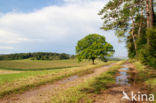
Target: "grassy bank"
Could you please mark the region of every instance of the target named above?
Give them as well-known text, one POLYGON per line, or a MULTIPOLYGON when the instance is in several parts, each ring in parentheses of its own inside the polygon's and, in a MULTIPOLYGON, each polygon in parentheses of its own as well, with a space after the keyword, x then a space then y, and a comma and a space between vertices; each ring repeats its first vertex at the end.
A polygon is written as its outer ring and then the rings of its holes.
MULTIPOLYGON (((136 63, 136 61, 134 62, 133 63, 137 71, 138 79, 138 81, 140 81, 144 83, 147 87, 147 89, 149 92, 154 94, 155 96, 156 94, 156 69, 151 67, 148 67, 144 65, 137 61, 136 63)), ((155 103, 156 103, 156 101, 154 102, 155 103)))
POLYGON ((79 84, 79 85, 73 87, 66 90, 63 90, 59 93, 52 97, 52 99, 51 103, 92 103, 94 100, 93 101, 92 96, 96 96, 98 94, 96 93, 101 93, 101 91, 102 91, 109 88, 109 86, 115 83, 115 74, 117 70, 117 69, 121 68, 121 63, 120 63, 116 66, 110 67, 108 71, 101 74, 100 76, 88 78, 82 80, 79 84))
MULTIPOLYGON (((98 60, 97 65, 92 65, 87 62, 78 63, 76 64, 75 62, 72 64, 72 61, 71 64, 73 67, 69 68, 65 68, 48 70, 41 70, 35 71, 37 70, 31 71, 27 70, 29 71, 23 71, 19 73, 4 74, 0 74, 0 96, 4 96, 10 94, 16 93, 23 92, 29 89, 42 85, 47 83, 51 83, 58 80, 62 79, 66 77, 68 77, 72 75, 78 74, 80 75, 84 75, 88 73, 91 73, 94 68, 99 67, 103 65, 107 65, 111 63, 113 63, 113 61, 105 63, 99 61, 98 60), (75 67, 75 64, 78 65, 80 66, 75 67)), ((66 66, 67 64, 65 63, 71 61, 72 60, 70 60, 68 61, 60 61, 60 65, 61 64, 66 66), (64 65, 63 64, 62 62, 64 62, 64 65)), ((26 63, 25 66, 23 63, 22 66, 24 68, 28 67, 26 63)), ((56 65, 60 66, 58 61, 57 60, 58 64, 56 65)), ((15 61, 8 61, 11 62, 17 62, 15 61)), ((39 62, 43 63, 41 61, 37 61, 39 62)), ((9 66, 8 63, 7 66, 9 66)), ((3 66, 4 67, 7 65, 3 66)), ((19 60, 18 62, 20 62, 19 60)), ((24 61, 20 61, 22 62, 24 61)), ((44 60, 43 62, 45 62, 44 60)), ((21 65, 20 63, 19 65, 21 65)), ((33 69, 32 67, 31 69, 33 69)), ((12 71, 11 69, 10 71, 12 71)), ((14 69, 13 71, 15 71, 14 69)), ((25 63, 25 60, 24 62, 25 63)), ((10 64, 11 66, 11 63, 10 64)))

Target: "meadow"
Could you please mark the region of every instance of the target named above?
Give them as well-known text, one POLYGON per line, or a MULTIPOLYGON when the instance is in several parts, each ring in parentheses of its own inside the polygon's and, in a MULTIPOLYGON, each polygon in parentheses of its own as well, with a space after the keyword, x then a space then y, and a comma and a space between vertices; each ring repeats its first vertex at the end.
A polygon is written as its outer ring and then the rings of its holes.
POLYGON ((37 70, 44 69, 42 70, 51 69, 61 68, 70 67, 74 67, 81 66, 85 65, 89 63, 89 61, 86 61, 88 60, 79 63, 78 60, 74 59, 62 60, 34 60, 27 59, 23 60, 4 60, 0 61, 0 69, 2 69, 15 70, 24 71, 29 70, 27 71, 33 70, 37 70))

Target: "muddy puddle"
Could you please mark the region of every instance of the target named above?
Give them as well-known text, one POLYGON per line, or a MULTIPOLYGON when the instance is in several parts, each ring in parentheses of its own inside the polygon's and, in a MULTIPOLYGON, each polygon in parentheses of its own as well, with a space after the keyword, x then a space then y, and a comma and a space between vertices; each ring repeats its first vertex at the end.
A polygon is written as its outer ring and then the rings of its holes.
POLYGON ((73 75, 75 76, 72 76, 59 82, 59 83, 63 84, 68 82, 73 81, 79 78, 79 76, 77 75, 73 75))
POLYGON ((116 75, 116 84, 123 85, 129 85, 130 86, 129 80, 128 79, 128 75, 127 70, 128 72, 129 68, 122 68, 119 70, 121 70, 118 75, 117 77, 116 75))
POLYGON ((124 85, 131 86, 137 84, 135 83, 136 79, 136 74, 137 73, 133 72, 132 68, 129 68, 128 65, 123 65, 123 67, 119 69, 119 72, 117 73, 116 80, 116 84, 120 85, 124 85))

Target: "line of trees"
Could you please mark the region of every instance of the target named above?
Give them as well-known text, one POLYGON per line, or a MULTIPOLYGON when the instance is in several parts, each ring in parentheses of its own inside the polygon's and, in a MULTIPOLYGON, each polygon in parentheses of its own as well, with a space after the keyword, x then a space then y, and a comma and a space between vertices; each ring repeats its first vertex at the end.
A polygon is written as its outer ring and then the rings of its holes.
POLYGON ((37 52, 35 53, 20 53, 12 54, 4 55, 0 55, 0 60, 15 60, 24 59, 39 60, 56 60, 69 59, 75 57, 65 53, 54 53, 48 52, 50 53, 44 52, 37 52))
POLYGON ((115 33, 119 39, 124 38, 126 41, 128 50, 128 54, 129 58, 135 58, 139 60, 143 63, 151 66, 156 67, 156 14, 155 9, 156 11, 155 5, 156 7, 156 0, 154 3, 154 0, 110 0, 102 10, 100 10, 99 15, 103 16, 102 17, 103 22, 104 22, 102 27, 101 28, 101 29, 108 30, 114 30, 117 32, 115 33))

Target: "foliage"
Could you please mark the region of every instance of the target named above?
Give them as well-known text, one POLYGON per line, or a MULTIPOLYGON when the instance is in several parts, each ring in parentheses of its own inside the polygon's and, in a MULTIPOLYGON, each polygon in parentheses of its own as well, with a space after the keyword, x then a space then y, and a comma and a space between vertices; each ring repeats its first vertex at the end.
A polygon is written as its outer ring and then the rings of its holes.
POLYGON ((89 35, 78 41, 76 48, 76 50, 77 56, 80 61, 83 59, 88 59, 93 61, 94 64, 94 60, 97 58, 99 58, 103 60, 106 60, 106 57, 108 57, 112 56, 114 52, 113 47, 109 42, 108 44, 105 40, 105 37, 98 34, 89 34, 89 35))
POLYGON ((22 53, 12 54, 4 55, 0 55, 0 60, 14 60, 25 59, 40 60, 56 60, 69 59, 70 57, 70 55, 65 53, 59 53, 61 54, 57 53, 51 53, 41 52, 37 52, 35 53, 22 53))
POLYGON ((127 43, 128 53, 128 57, 131 58, 135 58, 136 53, 134 47, 134 43, 132 42, 132 38, 133 37, 129 36, 127 38, 127 43))
POLYGON ((131 24, 129 23, 133 18, 135 14, 136 16, 136 14, 142 7, 141 8, 139 4, 141 4, 145 2, 142 0, 135 0, 134 2, 131 0, 123 0, 125 1, 117 0, 110 0, 106 5, 99 13, 102 17, 103 23, 103 27, 102 25, 101 29, 108 30, 112 30, 112 29, 116 31, 116 35, 119 37, 125 37, 126 33, 129 32, 130 27, 131 29, 131 24))
POLYGON ((141 51, 140 58, 143 63, 147 64, 156 68, 156 29, 148 29, 146 33, 148 37, 150 42, 148 43, 150 44, 146 44, 144 47, 144 48, 141 49, 141 51))
POLYGON ((101 28, 105 30, 115 30, 116 33, 115 33, 119 39, 123 37, 126 41, 127 46, 128 50, 128 57, 131 58, 135 58, 150 66, 156 67, 156 51, 155 53, 156 49, 156 33, 154 28, 156 25, 156 12, 153 11, 156 10, 156 9, 154 6, 156 4, 154 0, 110 0, 101 10, 98 14, 102 16, 103 24, 103 25, 101 28), (150 1, 152 2, 147 2, 150 1), (153 5, 152 4, 153 1, 153 5))

